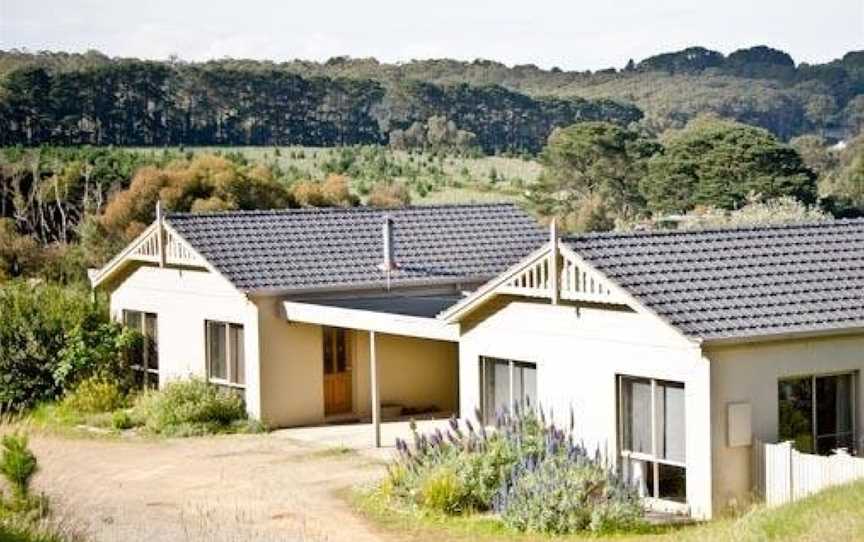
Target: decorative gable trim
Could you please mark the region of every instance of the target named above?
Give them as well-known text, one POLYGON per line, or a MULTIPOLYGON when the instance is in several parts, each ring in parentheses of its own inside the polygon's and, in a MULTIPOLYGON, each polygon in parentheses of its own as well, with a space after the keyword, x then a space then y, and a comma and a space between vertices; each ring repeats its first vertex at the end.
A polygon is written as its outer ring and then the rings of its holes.
POLYGON ((555 305, 561 300, 614 305, 632 305, 632 298, 620 288, 567 247, 558 242, 557 233, 553 224, 550 233, 550 241, 542 247, 505 272, 483 286, 439 316, 449 322, 457 321, 490 298, 499 295, 507 295, 544 299, 548 299, 555 305))
POLYGON ((574 253, 566 247, 562 246, 558 249, 562 260, 559 269, 560 298, 573 301, 619 304, 628 304, 620 289, 599 272, 585 262, 574 253))
POLYGON ((505 272, 486 284, 439 316, 449 322, 457 322, 477 307, 496 295, 507 295, 550 300, 554 305, 561 300, 589 303, 628 306, 634 310, 657 317, 653 312, 646 309, 627 292, 582 258, 570 248, 558 242, 557 235, 553 226, 550 241, 542 247, 505 272))
POLYGON ((441 313, 438 317, 450 323, 458 322, 467 314, 493 297, 508 293, 512 295, 523 295, 531 297, 544 297, 549 294, 541 295, 539 287, 537 283, 521 285, 521 277, 526 274, 533 279, 531 269, 548 259, 551 252, 549 244, 544 244, 543 246, 509 269, 491 280, 476 290, 458 303, 441 313))
POLYGON ((100 269, 88 272, 92 287, 96 288, 129 262, 140 262, 159 265, 161 267, 167 266, 204 268, 215 272, 214 268, 175 231, 164 222, 157 208, 157 219, 116 256, 100 269))

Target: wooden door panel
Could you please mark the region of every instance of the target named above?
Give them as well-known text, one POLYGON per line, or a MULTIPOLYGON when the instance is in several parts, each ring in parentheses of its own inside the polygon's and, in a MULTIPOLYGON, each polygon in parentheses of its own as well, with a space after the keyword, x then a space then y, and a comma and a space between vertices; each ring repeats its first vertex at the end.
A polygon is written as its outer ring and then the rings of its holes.
POLYGON ((326 415, 350 412, 352 409, 352 388, 351 386, 352 376, 351 372, 343 372, 339 373, 324 374, 324 390, 325 412, 326 415))

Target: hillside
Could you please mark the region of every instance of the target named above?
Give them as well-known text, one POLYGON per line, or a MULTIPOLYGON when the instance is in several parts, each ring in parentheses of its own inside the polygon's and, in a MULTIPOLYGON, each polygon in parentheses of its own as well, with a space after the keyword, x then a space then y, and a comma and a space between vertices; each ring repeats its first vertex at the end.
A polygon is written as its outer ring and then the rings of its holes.
POLYGON ((637 123, 653 134, 680 127, 698 114, 713 113, 766 128, 785 140, 808 132, 847 139, 864 124, 864 52, 851 52, 825 65, 796 64, 789 54, 765 47, 743 49, 728 55, 696 47, 629 62, 625 68, 588 72, 544 70, 532 65, 508 66, 492 61, 419 60, 400 64, 384 64, 372 59, 333 58, 323 63, 298 60, 283 63, 229 59, 199 63, 110 58, 97 52, 83 53, 0 51, 0 144, 231 145, 295 145, 326 146, 387 143, 395 131, 405 132, 429 122, 430 117, 443 118, 464 134, 461 144, 479 147, 485 153, 538 151, 553 127, 584 120, 608 120, 621 124, 637 123))

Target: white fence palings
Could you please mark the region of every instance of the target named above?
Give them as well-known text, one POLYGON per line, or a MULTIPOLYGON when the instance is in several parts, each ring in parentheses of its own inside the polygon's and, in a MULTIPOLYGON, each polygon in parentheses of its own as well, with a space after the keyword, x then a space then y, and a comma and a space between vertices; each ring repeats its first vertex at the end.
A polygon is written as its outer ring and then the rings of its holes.
POLYGON ((859 479, 864 479, 864 458, 854 457, 842 451, 830 456, 824 456, 802 453, 792 449, 791 442, 767 444, 754 439, 752 464, 754 490, 765 499, 766 504, 770 506, 780 505, 800 499, 829 487, 846 483, 859 479))

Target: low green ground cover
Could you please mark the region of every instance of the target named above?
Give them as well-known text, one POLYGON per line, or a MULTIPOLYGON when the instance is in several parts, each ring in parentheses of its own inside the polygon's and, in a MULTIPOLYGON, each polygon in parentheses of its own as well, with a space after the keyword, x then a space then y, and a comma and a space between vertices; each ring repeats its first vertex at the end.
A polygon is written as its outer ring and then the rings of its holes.
POLYGON ((94 377, 86 381, 59 401, 42 404, 24 419, 38 427, 50 429, 71 430, 94 428, 108 434, 113 434, 132 429, 147 435, 174 437, 196 436, 223 433, 243 433, 264 431, 263 425, 247 416, 244 402, 241 396, 233 390, 218 387, 199 379, 180 380, 169 383, 160 390, 150 390, 126 395, 112 381, 94 377))
MULTIPOLYGON (((554 536, 554 540, 574 542, 607 540, 619 542, 762 542, 769 541, 798 542, 864 540, 864 481, 832 488, 792 504, 770 509, 758 504, 742 513, 700 524, 673 526, 657 526, 643 525, 629 533, 584 533, 562 536, 554 536)), ((420 542, 481 541, 531 542, 552 540, 551 535, 518 532, 509 528, 495 514, 451 515, 424 511, 394 499, 377 490, 355 492, 354 503, 357 510, 376 524, 405 538, 420 542)))

